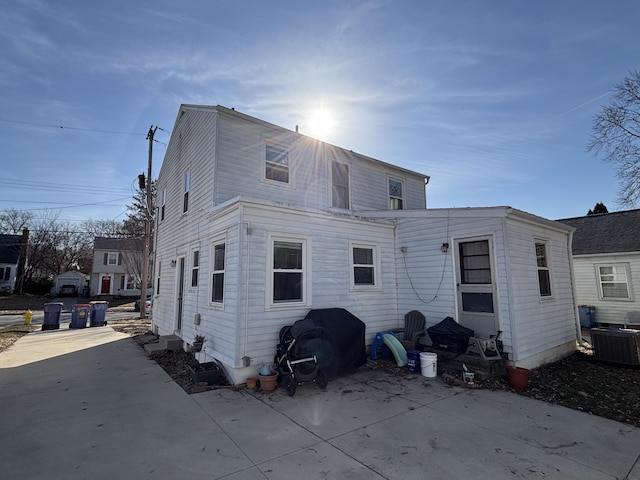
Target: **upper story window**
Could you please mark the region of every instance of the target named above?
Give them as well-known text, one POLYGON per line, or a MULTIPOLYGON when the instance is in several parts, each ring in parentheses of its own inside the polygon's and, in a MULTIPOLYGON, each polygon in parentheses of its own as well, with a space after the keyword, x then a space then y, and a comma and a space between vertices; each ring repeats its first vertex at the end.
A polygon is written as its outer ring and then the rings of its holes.
POLYGON ((332 192, 332 207, 345 209, 349 209, 349 169, 348 165, 334 161, 331 166, 332 192))
POLYGON ((287 150, 273 145, 266 145, 265 156, 265 179, 284 183, 288 184, 290 180, 289 163, 289 155, 287 150))
POLYGON ((108 253, 104 253, 103 260, 103 265, 119 265, 121 264, 121 260, 120 256, 118 252, 110 252, 108 253))
POLYGON ((389 200, 389 208, 392 210, 400 210, 404 208, 404 182, 401 180, 393 178, 388 178, 389 200))
POLYGON ((192 253, 191 279, 191 287, 198 287, 199 273, 199 250, 193 250, 192 253))
POLYGON ((596 265, 596 270, 598 282, 600 298, 604 300, 632 300, 630 293, 631 291, 629 283, 629 265, 625 263, 617 263, 615 264, 604 264, 596 265))
POLYGON ((166 186, 162 191, 161 203, 160 216, 160 221, 164 220, 165 216, 165 209, 166 205, 167 193, 166 186))
POLYGON ((549 297, 552 295, 551 282, 551 277, 548 256, 548 247, 546 242, 536 241, 535 246, 537 266, 538 273, 539 291, 541 297, 549 297))
POLYGON ((183 209, 183 213, 187 213, 189 206, 189 193, 190 189, 191 177, 190 170, 187 170, 184 174, 184 180, 183 209))

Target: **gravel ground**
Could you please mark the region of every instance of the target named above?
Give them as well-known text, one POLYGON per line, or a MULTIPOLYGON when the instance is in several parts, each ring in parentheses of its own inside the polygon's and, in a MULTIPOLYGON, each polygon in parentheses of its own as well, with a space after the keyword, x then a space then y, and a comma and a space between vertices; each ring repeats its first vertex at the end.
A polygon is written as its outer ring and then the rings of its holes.
MULTIPOLYGON (((600 362, 594 359, 589 350, 584 349, 562 360, 531 371, 528 384, 524 391, 517 392, 509 387, 506 378, 497 378, 480 383, 476 387, 496 390, 502 390, 593 414, 635 426, 640 428, 640 368, 628 367, 600 362)), ((189 394, 200 390, 193 383, 188 367, 194 360, 192 354, 182 351, 158 354, 151 357, 189 394)), ((150 332, 148 322, 135 319, 108 323, 112 328, 130 335, 142 348, 144 344, 156 341, 157 337, 150 332)), ((7 348, 23 335, 40 327, 38 326, 15 326, 0 329, 0 352, 7 348)), ((383 368, 391 375, 406 375, 406 369, 398 369, 393 361, 380 360, 374 368, 383 368)), ((207 388, 245 388, 242 386, 230 387, 226 381, 220 385, 207 388)))

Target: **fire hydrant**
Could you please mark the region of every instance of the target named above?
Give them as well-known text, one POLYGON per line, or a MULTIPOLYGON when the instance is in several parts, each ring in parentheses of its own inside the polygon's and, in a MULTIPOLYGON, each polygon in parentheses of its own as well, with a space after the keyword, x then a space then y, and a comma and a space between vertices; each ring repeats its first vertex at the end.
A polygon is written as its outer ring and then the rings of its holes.
POLYGON ((31 310, 29 309, 23 314, 24 320, 24 324, 26 325, 30 325, 32 320, 33 314, 31 310))

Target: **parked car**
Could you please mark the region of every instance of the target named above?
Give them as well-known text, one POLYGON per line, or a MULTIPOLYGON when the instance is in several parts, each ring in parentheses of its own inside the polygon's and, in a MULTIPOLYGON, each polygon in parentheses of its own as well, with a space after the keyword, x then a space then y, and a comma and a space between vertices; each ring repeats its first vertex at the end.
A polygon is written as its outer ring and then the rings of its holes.
POLYGON ((72 284, 65 284, 60 288, 59 295, 62 296, 77 296, 77 286, 72 284))
MULTIPOLYGON (((146 313, 150 313, 151 312, 152 304, 151 296, 147 296, 146 305, 146 313)), ((137 299, 135 303, 134 310, 134 311, 139 312, 140 310, 141 300, 137 299)))

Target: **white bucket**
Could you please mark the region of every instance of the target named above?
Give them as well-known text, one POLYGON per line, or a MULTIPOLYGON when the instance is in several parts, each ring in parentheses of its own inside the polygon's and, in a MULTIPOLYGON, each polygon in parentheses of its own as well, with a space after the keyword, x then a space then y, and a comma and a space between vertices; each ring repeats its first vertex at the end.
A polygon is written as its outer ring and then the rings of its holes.
POLYGON ((420 360, 421 372, 422 376, 429 378, 437 377, 437 354, 428 352, 420 352, 420 360))

